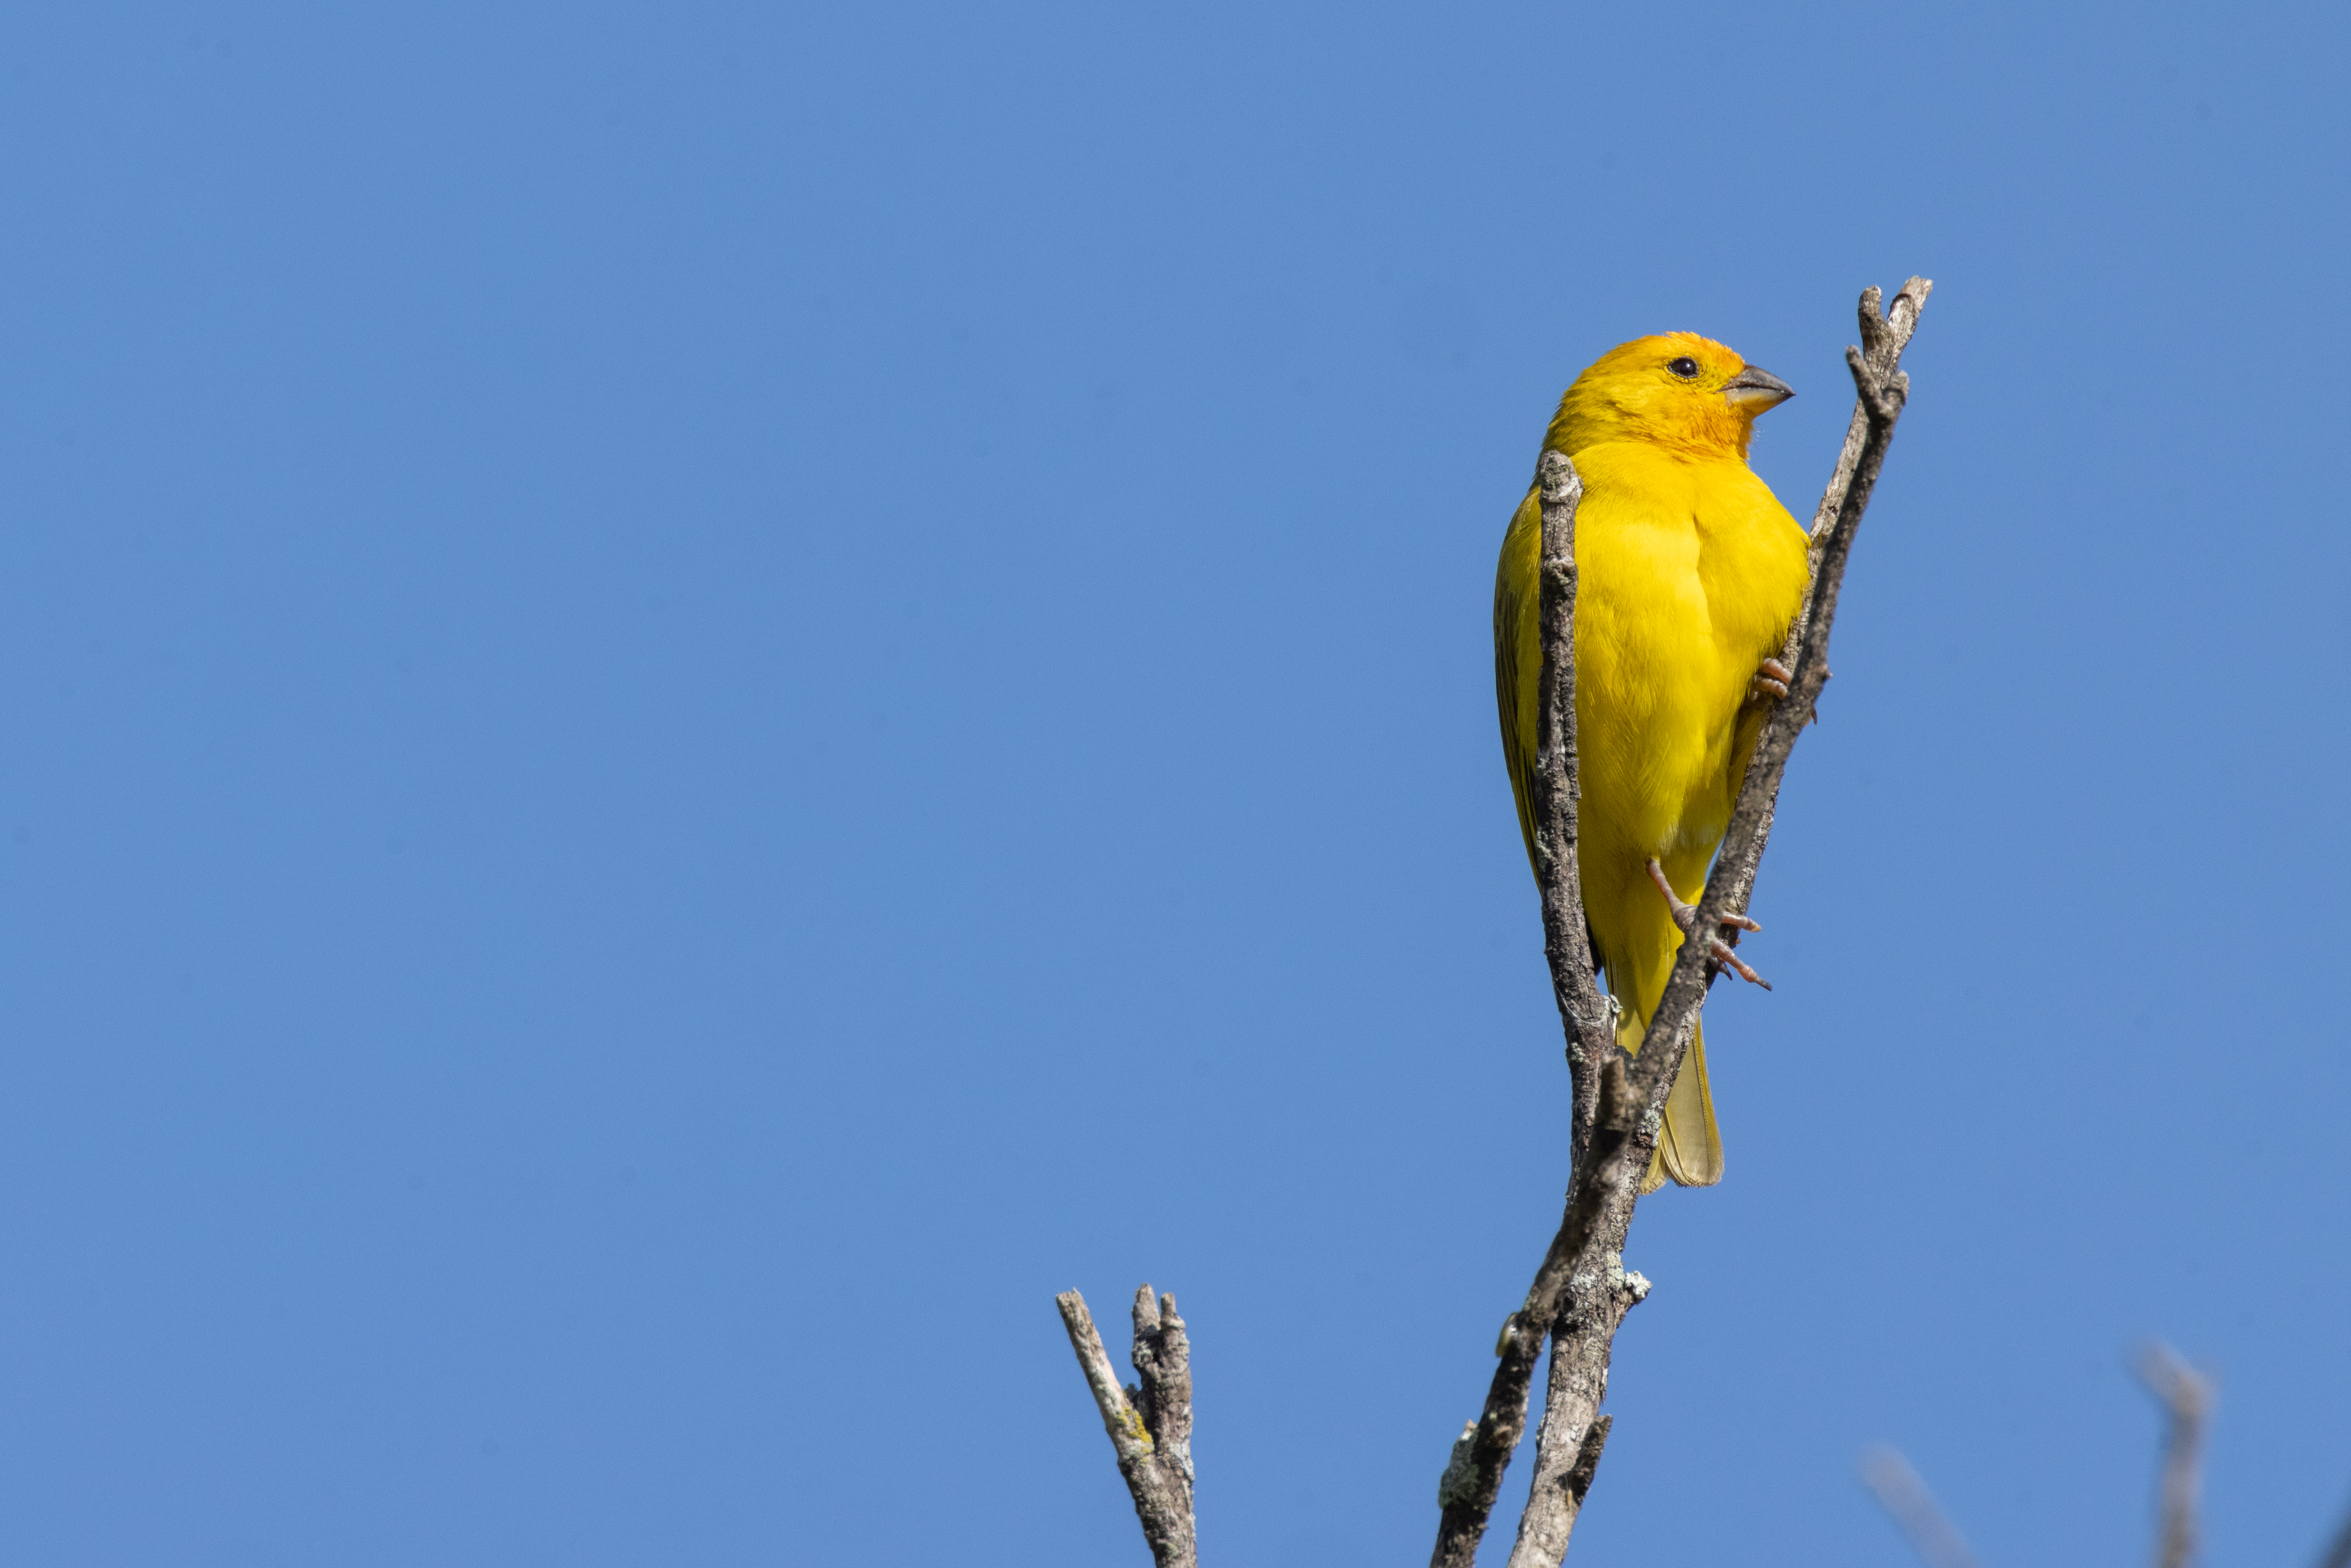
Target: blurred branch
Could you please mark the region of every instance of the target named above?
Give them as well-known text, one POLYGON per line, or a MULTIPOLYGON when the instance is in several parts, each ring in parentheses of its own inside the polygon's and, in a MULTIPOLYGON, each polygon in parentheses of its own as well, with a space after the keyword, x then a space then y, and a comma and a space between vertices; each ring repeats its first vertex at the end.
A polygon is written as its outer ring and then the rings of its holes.
POLYGON ((1190 1439, 1192 1418, 1187 1334, 1171 1293, 1155 1298, 1147 1282, 1138 1291, 1133 1309, 1134 1343, 1132 1357, 1140 1383, 1123 1390, 1082 1297, 1076 1290, 1055 1298, 1071 1344, 1092 1393, 1158 1568, 1197 1568, 1190 1439))
POLYGON ((2317 1568, 2351 1568, 2351 1511, 2347 1511, 2335 1536, 2317 1564, 2317 1568))
POLYGON ((1865 1454, 1861 1470, 1862 1479, 1928 1568, 1979 1568, 1975 1558, 1915 1470, 1898 1451, 1882 1446, 1865 1454))
MULTIPOLYGON (((2198 1511, 2203 1441, 2216 1396, 2215 1385, 2166 1344, 2146 1345, 2135 1363, 2138 1378, 2166 1409, 2167 1426, 2163 1448, 2155 1568, 2189 1568, 2199 1545, 2198 1511)), ((1864 1455, 1862 1479, 1930 1568, 1975 1568, 1974 1559, 1914 1470, 1895 1449, 1879 1447, 1864 1455)), ((2351 1568, 2351 1519, 2347 1519, 2319 1568, 2351 1568)))
POLYGON ((2203 1440, 2215 1394, 2213 1385, 2168 1346, 2158 1343, 2144 1347, 2136 1367, 2142 1383, 2166 1408, 2167 1427, 2163 1457, 2156 1568, 2188 1568, 2199 1543, 2198 1511, 2203 1440))

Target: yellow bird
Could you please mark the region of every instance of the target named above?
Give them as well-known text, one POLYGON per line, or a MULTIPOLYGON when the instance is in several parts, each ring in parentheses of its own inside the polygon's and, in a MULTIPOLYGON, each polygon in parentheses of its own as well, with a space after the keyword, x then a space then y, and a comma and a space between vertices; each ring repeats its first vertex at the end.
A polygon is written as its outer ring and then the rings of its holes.
MULTIPOLYGON (((1572 460, 1585 487, 1574 524, 1578 581, 1574 643, 1580 783, 1579 850, 1583 898, 1596 956, 1621 1013, 1617 1041, 1635 1051, 1662 994, 1772 696, 1784 694, 1788 674, 1775 660, 1807 589, 1807 534, 1745 462, 1755 419, 1793 392, 1726 347, 1692 333, 1668 333, 1620 345, 1586 370, 1564 393, 1543 444, 1572 460)), ((1538 737, 1540 495, 1531 488, 1510 522, 1499 563, 1494 617, 1498 693, 1505 755, 1531 861, 1531 777, 1538 737)), ((1719 1182, 1723 1162, 1700 1037, 1694 1039, 1671 1091, 1645 1192, 1670 1178, 1687 1186, 1719 1182)), ((1756 979, 1718 943, 1717 955, 1756 979)))

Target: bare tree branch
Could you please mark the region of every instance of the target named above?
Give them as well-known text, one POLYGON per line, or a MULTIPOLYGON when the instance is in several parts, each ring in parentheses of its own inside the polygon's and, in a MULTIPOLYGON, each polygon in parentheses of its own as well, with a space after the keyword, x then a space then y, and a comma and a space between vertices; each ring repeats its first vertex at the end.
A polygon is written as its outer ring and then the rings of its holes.
MULTIPOLYGON (((1577 1270, 1584 1241, 1600 1222, 1597 1185, 1581 1182, 1572 1186, 1566 1213, 1520 1311, 1507 1319, 1496 1348, 1499 1359, 1480 1418, 1466 1430, 1440 1482, 1441 1521, 1431 1568, 1470 1568, 1511 1455, 1524 1431, 1531 1372, 1547 1333, 1572 1296, 1579 1301, 1576 1319, 1596 1312, 1610 1317, 1610 1333, 1598 1339, 1601 1359, 1596 1368, 1581 1364, 1580 1375, 1600 1381, 1590 1400, 1595 1406, 1605 1379, 1605 1356, 1614 1323, 1647 1291, 1646 1281, 1623 1273, 1620 1260, 1612 1277, 1577 1270)), ((1602 1059, 1590 1153, 1603 1166, 1627 1158, 1635 1116, 1622 1054, 1612 1050, 1602 1059)), ((1556 1498, 1558 1483, 1539 1469, 1536 1486, 1556 1498)), ((1571 1508, 1558 1530, 1562 1547, 1575 1511, 1571 1508)), ((1580 1455, 1589 1419, 1566 1451, 1580 1455)), ((1554 1375, 1560 1366, 1554 1344, 1554 1375)), ((1553 1416, 1546 1408, 1546 1431, 1553 1416)))
POLYGON ((1648 1281, 1622 1268, 1622 1225, 1611 1212, 1610 1198, 1620 1190, 1635 1193, 1648 1166, 1648 1147, 1636 1137, 1640 1114, 1622 1054, 1611 1047, 1604 1062, 1591 1146, 1593 1162, 1590 1179, 1577 1181, 1564 1234, 1582 1244, 1570 1249, 1565 1291, 1552 1322, 1552 1350, 1544 1414, 1538 1433, 1535 1472, 1509 1562, 1510 1568, 1554 1568, 1562 1559, 1612 1418, 1596 1415, 1605 1393, 1614 1337, 1624 1318, 1650 1291, 1648 1281), (1595 1264, 1593 1239, 1614 1223, 1616 1246, 1599 1249, 1595 1264))
MULTIPOLYGON (((1546 955, 1566 1036, 1572 1090, 1571 1172, 1584 1166, 1602 1097, 1600 1065, 1614 1052, 1611 1009, 1599 989, 1582 901, 1577 846, 1577 763, 1573 662, 1547 654, 1539 675, 1537 757, 1531 800, 1546 955)), ((1432 1568, 1469 1568, 1506 1469, 1524 1430, 1533 1367, 1570 1281, 1575 1220, 1572 1188, 1566 1214, 1520 1311, 1505 1322, 1496 1350, 1499 1359, 1480 1418, 1464 1432, 1439 1482, 1441 1518, 1432 1568)), ((1540 459, 1536 477, 1541 510, 1540 630, 1544 649, 1573 648, 1575 592, 1574 517, 1583 492, 1580 477, 1564 455, 1546 451, 1540 459)))
POLYGON ((1649 1157, 1633 1137, 1637 1122, 1623 1054, 1611 1049, 1601 1063, 1590 1154, 1596 1170, 1612 1179, 1578 1183, 1571 1188, 1567 1212, 1520 1310, 1506 1321, 1497 1350, 1500 1358, 1481 1418, 1465 1430, 1439 1488, 1443 1515, 1431 1568, 1469 1568, 1507 1466, 1524 1428, 1531 1370, 1550 1325, 1565 1322, 1599 1331, 1577 1335, 1566 1357, 1553 1338, 1552 1396, 1548 1405, 1529 1511, 1543 1517, 1521 1523, 1521 1533, 1541 1549, 1564 1549, 1606 1430, 1590 1413, 1605 1393, 1607 1359, 1616 1324, 1648 1292, 1648 1281, 1622 1269, 1620 1253, 1610 1253, 1603 1269, 1578 1268, 1589 1251, 1588 1240, 1604 1222, 1603 1196, 1625 1180, 1636 1186, 1649 1157), (1585 1413, 1570 1441, 1566 1424, 1576 1408, 1585 1413), (1569 1456, 1555 1465, 1543 1460, 1553 1454, 1569 1456), (1581 1481, 1568 1480, 1580 1467, 1581 1481))
POLYGON ((1539 674, 1537 751, 1531 802, 1545 950, 1565 1035, 1572 1089, 1570 1172, 1583 1168, 1598 1103, 1600 1063, 1614 1051, 1614 1010, 1600 991, 1581 891, 1578 821, 1580 786, 1573 644, 1578 572, 1574 552, 1574 524, 1583 488, 1580 476, 1565 454, 1545 451, 1538 462, 1537 478, 1541 517, 1538 617, 1543 660, 1539 674))
MULTIPOLYGON (((1898 370, 1899 358, 1911 338, 1933 285, 1928 279, 1912 277, 1880 315, 1881 292, 1875 285, 1863 293, 1858 314, 1864 344, 1855 371, 1858 395, 1841 452, 1809 531, 1809 560, 1816 595, 1823 555, 1860 473, 1873 426, 1873 400, 1867 387, 1860 384, 1864 369, 1872 383, 1897 383, 1906 397, 1908 384, 1898 370)), ((1736 853, 1728 835, 1717 863, 1717 875, 1729 869, 1726 908, 1742 913, 1747 909, 1762 853, 1775 819, 1778 781, 1775 778, 1762 801, 1760 825, 1736 853)), ((1782 664, 1794 670, 1813 612, 1811 595, 1792 629, 1781 657, 1782 664)), ((1874 464, 1862 488, 1861 504, 1865 508, 1876 471, 1874 464)), ((1816 718, 1816 692, 1806 711, 1816 718)), ((1824 682, 1829 674, 1823 664, 1820 677, 1824 682)), ((1884 460, 1882 442, 1876 461, 1884 460)), ((1884 434, 1890 440, 1890 422, 1884 434)))
MULTIPOLYGON (((1863 293, 1859 314, 1864 342, 1862 350, 1875 374, 1882 379, 1892 371, 1915 331, 1920 311, 1932 287, 1932 281, 1914 276, 1897 292, 1893 303, 1881 310, 1882 292, 1874 285, 1863 293)), ((1836 465, 1808 533, 1816 547, 1823 540, 1831 523, 1835 519, 1858 469, 1861 454, 1866 441, 1869 410, 1865 403, 1856 403, 1836 465)))
POLYGON ((1928 1568, 1978 1568, 1977 1561, 1914 1469, 1898 1451, 1882 1446, 1865 1454, 1861 1469, 1863 1480, 1928 1568))
POLYGON ((1190 1436, 1192 1420, 1187 1334, 1171 1293, 1155 1298, 1148 1283, 1140 1288, 1134 1305, 1134 1362, 1140 1383, 1123 1390, 1081 1293, 1071 1290, 1055 1298, 1071 1343, 1097 1404, 1158 1568, 1197 1568, 1190 1436))
MULTIPOLYGON (((1778 701, 1746 775, 1693 928, 1719 931, 1721 914, 1745 912, 1775 815, 1776 800, 1788 757, 1802 727, 1815 716, 1820 691, 1831 675, 1826 662, 1829 634, 1853 538, 1868 502, 1909 387, 1898 365, 1933 284, 1915 276, 1898 291, 1887 314, 1879 315, 1880 291, 1874 286, 1862 295, 1858 314, 1865 349, 1847 349, 1847 363, 1856 383, 1856 407, 1836 469, 1825 491, 1811 537, 1813 573, 1805 605, 1792 632, 1782 661, 1794 672, 1789 697, 1778 701)), ((1643 1047, 1642 1060, 1668 1055, 1677 1070, 1708 983, 1703 944, 1686 943, 1643 1047), (1677 1040, 1668 1053, 1652 1052, 1667 1022, 1677 1040)))
MULTIPOLYGON (((1548 1567, 1561 1563, 1613 1424, 1613 1416, 1602 1415, 1593 1419, 1581 1435, 1567 1468, 1556 1474, 1539 1467, 1510 1560, 1512 1568, 1548 1567)), ((1562 1454, 1570 1452, 1562 1442, 1538 1451, 1562 1454)), ((1554 1377, 1562 1363, 1554 1357, 1554 1377)))
POLYGON ((2216 1392, 2212 1384, 2166 1344, 2151 1343, 2143 1349, 2136 1368, 2143 1384, 2165 1407, 2168 1418, 2163 1457, 2156 1568, 2189 1568, 2199 1545, 2198 1510, 2203 1439, 2216 1392))

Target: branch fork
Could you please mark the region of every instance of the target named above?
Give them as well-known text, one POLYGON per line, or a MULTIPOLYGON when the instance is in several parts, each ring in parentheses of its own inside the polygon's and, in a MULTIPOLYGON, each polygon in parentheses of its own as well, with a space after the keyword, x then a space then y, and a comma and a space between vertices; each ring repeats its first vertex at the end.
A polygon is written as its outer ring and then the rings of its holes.
POLYGON ((1134 1385, 1123 1387, 1080 1291, 1061 1292, 1055 1298, 1072 1347, 1085 1375, 1158 1568, 1197 1568, 1193 1500, 1194 1469, 1190 1449, 1192 1417, 1187 1332, 1171 1294, 1155 1295, 1147 1282, 1139 1289, 1133 1307, 1134 1385))

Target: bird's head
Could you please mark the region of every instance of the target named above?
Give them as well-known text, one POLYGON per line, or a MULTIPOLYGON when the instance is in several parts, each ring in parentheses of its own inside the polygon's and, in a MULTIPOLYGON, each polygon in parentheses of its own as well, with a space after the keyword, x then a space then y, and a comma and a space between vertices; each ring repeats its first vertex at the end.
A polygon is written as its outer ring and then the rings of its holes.
POLYGON ((1792 389, 1768 372, 1748 365, 1733 350, 1694 333, 1677 332, 1640 339, 1617 346, 1583 371, 1564 394, 1545 445, 1572 456, 1583 447, 1611 441, 1643 441, 1701 455, 1746 455, 1756 417, 1794 394, 1792 389))

